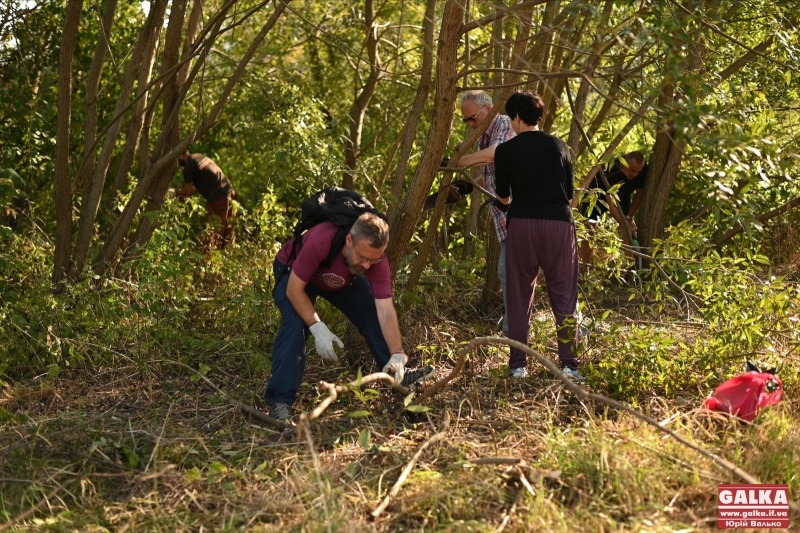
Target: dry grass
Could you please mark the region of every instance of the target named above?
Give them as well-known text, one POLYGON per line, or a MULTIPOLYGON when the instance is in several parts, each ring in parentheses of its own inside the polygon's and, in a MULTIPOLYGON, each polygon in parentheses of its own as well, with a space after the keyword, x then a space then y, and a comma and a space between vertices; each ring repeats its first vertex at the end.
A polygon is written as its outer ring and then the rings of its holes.
MULTIPOLYGON (((192 374, 169 362, 183 354, 167 354, 140 361, 120 355, 105 368, 83 368, 6 387, 0 394, 0 462, 0 529, 23 531, 279 531, 702 531, 716 529, 716 487, 719 482, 737 482, 731 474, 629 415, 579 401, 547 373, 535 368, 530 379, 511 381, 505 377, 506 350, 489 346, 472 353, 462 374, 430 402, 431 412, 404 412, 402 397, 379 385, 380 396, 363 401, 345 394, 312 424, 313 444, 287 439, 270 428, 257 425, 192 374), (445 412, 451 417, 446 438, 426 449, 397 496, 375 522, 369 519, 419 445, 441 429, 445 412), (469 462, 486 456, 524 459, 533 492, 527 490, 513 466, 469 462), (348 413, 369 409, 369 418, 350 418, 348 413)), ((664 397, 642 392, 638 408, 767 482, 787 482, 799 489, 800 416, 791 395, 751 426, 709 416, 698 409, 709 386, 698 383, 698 390, 664 397)), ((468 302, 478 301, 476 293, 462 292, 445 299, 429 299, 402 318, 408 340, 422 347, 418 356, 438 362, 440 378, 451 366, 459 344, 490 331, 468 302)), ((214 355, 207 376, 231 397, 257 406, 266 376, 244 373, 240 361, 253 355, 232 343, 214 355)), ((319 381, 344 382, 354 378, 354 367, 323 367, 312 357, 296 411, 309 411, 324 395, 311 385, 319 381)), ((542 317, 534 322, 536 348, 552 352, 551 325, 542 317)), ((605 303, 619 306, 615 317, 648 321, 620 296, 605 303)), ((663 326, 682 338, 699 334, 676 316, 674 327, 662 316, 663 326)), ((604 393, 602 373, 590 373, 587 388, 604 393)), ((605 346, 593 343, 586 358, 602 360, 605 346)), ((352 352, 342 359, 354 366, 369 359, 352 352)))

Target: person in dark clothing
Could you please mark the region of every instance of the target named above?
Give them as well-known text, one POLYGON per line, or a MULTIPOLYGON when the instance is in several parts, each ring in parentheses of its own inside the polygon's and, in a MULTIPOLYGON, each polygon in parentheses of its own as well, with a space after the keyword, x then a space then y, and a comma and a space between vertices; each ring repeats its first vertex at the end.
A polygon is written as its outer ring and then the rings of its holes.
MULTIPOLYGON (((617 191, 619 202, 619 209, 608 193, 608 189, 603 181, 599 171, 588 176, 583 185, 583 189, 599 189, 603 194, 591 209, 589 201, 585 198, 582 205, 582 212, 591 224, 596 224, 603 213, 610 212, 612 216, 620 226, 620 233, 625 244, 629 246, 633 244, 628 238, 628 233, 622 228, 622 224, 626 223, 630 226, 632 236, 636 235, 636 227, 633 218, 639 209, 643 198, 643 190, 647 181, 648 168, 642 153, 637 150, 624 155, 622 160, 616 159, 609 169, 608 165, 602 169, 610 186, 621 184, 617 191)), ((587 263, 591 261, 592 252, 588 241, 584 240, 581 244, 580 251, 580 260, 587 263)))
POLYGON ((222 249, 227 245, 234 243, 234 227, 232 202, 236 197, 235 191, 221 169, 213 160, 202 154, 191 154, 187 151, 178 157, 179 165, 183 168, 184 186, 174 191, 176 197, 188 197, 198 193, 206 199, 207 222, 214 216, 218 217, 220 221, 220 227, 212 233, 211 247, 222 249))
MULTIPOLYGON (((495 153, 496 189, 500 201, 511 205, 507 215, 507 264, 509 337, 527 345, 532 306, 538 271, 541 266, 547 281, 548 294, 556 322, 559 358, 565 374, 574 379, 579 379, 575 337, 578 284, 577 238, 570 204, 573 194, 574 171, 570 151, 565 142, 550 134, 539 130, 538 126, 543 115, 544 103, 539 95, 527 91, 514 93, 506 102, 505 109, 517 136, 497 146, 495 153)), ((527 377, 527 357, 523 351, 512 348, 509 365, 511 376, 517 378, 527 377)))

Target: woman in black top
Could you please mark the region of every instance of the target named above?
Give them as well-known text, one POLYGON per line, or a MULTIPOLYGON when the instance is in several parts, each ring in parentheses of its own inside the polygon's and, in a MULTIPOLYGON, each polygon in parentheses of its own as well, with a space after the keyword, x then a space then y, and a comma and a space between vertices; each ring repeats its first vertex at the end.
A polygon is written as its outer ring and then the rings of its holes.
MULTIPOLYGON (((509 338, 527 344, 536 278, 540 267, 544 271, 551 306, 556 319, 559 357, 565 374, 575 379, 580 378, 575 352, 575 320, 578 286, 578 262, 576 234, 570 204, 573 194, 574 172, 569 148, 563 141, 538 129, 545 104, 537 94, 526 91, 513 94, 504 106, 517 136, 496 147, 495 158, 497 195, 503 203, 510 203, 507 219, 507 270, 509 338)), ((509 365, 512 377, 526 377, 527 358, 524 352, 512 348, 509 365)))

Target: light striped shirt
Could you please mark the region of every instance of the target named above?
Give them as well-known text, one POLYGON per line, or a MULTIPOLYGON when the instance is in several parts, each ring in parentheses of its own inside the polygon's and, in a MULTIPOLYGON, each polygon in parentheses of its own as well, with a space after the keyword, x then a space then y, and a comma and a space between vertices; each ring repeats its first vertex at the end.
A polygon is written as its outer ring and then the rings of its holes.
MULTIPOLYGON (((497 114, 493 120, 492 123, 486 131, 480 138, 478 142, 479 149, 482 150, 492 146, 496 146, 511 139, 516 135, 511 125, 511 121, 507 115, 497 114)), ((506 226, 506 215, 503 211, 493 206, 489 206, 492 216, 495 230, 497 235, 498 241, 502 242, 506 240, 507 233, 506 226)), ((495 165, 492 163, 482 166, 481 169, 485 188, 491 193, 496 194, 496 176, 495 165)))

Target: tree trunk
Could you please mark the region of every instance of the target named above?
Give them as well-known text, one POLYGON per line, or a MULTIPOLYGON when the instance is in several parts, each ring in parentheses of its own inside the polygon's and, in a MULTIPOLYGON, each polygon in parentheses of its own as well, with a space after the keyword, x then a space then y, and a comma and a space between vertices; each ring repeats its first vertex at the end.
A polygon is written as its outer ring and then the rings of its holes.
MULTIPOLYGON (((537 43, 536 52, 531 55, 531 67, 538 72, 543 72, 547 70, 548 64, 552 49, 553 34, 556 30, 551 26, 554 18, 558 2, 548 2, 545 7, 541 20, 541 28, 547 32, 543 34, 541 41, 537 43)), ((535 92, 541 96, 545 94, 546 88, 544 79, 532 85, 535 92)))
POLYGON ((391 220, 392 235, 386 252, 392 269, 392 275, 395 275, 422 213, 424 202, 430 190, 446 147, 449 134, 451 130, 457 92, 457 70, 459 34, 464 15, 463 9, 457 0, 446 0, 444 8, 437 53, 436 100, 428 133, 428 142, 404 200, 397 213, 391 220))
MULTIPOLYGON (((663 237, 665 224, 664 219, 667 203, 680 167, 683 151, 686 141, 677 137, 672 119, 660 122, 649 164, 648 180, 644 192, 644 196, 638 219, 640 244, 646 248, 651 248, 655 240, 663 237)), ((674 87, 670 83, 663 87, 659 101, 660 110, 672 109, 674 97, 674 87)))
POLYGON ((81 174, 77 180, 83 184, 83 198, 90 195, 92 179, 95 167, 95 154, 97 127, 97 101, 102 71, 109 46, 110 35, 117 7, 117 0, 106 0, 100 27, 98 31, 98 41, 93 55, 92 62, 86 84, 86 93, 84 99, 86 107, 86 114, 84 122, 84 156, 86 160, 81 174))
MULTIPOLYGON (((134 108, 125 139, 125 144, 117 166, 117 172, 108 196, 108 207, 110 207, 115 198, 117 192, 121 190, 126 186, 129 174, 132 168, 136 150, 140 143, 144 129, 149 91, 148 86, 150 82, 160 35, 162 24, 156 24, 151 28, 145 55, 142 61, 137 86, 136 104, 134 108)), ((156 9, 156 3, 151 5, 151 9, 156 9)), ((149 157, 149 150, 145 150, 145 154, 149 157)), ((165 1, 157 3, 165 5, 165 1)), ((141 172, 147 172, 142 167, 141 172)))
POLYGON ((178 73, 177 79, 179 88, 183 88, 183 85, 186 83, 191 65, 190 57, 194 49, 195 41, 201 28, 203 7, 202 0, 193 0, 192 9, 190 13, 186 36, 181 57, 183 61, 178 73))
MULTIPOLYGON (((598 34, 590 55, 586 60, 584 68, 584 76, 581 81, 578 91, 575 97, 567 143, 573 154, 578 154, 580 143, 586 134, 583 125, 585 118, 586 107, 590 90, 593 83, 592 79, 603 55, 613 44, 616 40, 616 35, 609 37, 604 34, 598 34)), ((613 4, 613 0, 606 0, 602 16, 598 25, 599 28, 606 28, 613 4)))
MULTIPOLYGON (((683 153, 687 143, 686 135, 677 133, 672 116, 677 110, 676 83, 668 73, 659 101, 659 109, 661 116, 657 129, 656 139, 650 161, 648 175, 648 180, 644 190, 644 197, 637 221, 640 227, 639 236, 640 243, 645 249, 652 248, 655 240, 663 238, 665 231, 665 215, 668 201, 680 169, 683 153)), ((694 34, 685 36, 689 44, 686 54, 681 61, 680 69, 683 73, 680 80, 683 85, 694 84, 699 85, 694 79, 702 71, 707 48, 703 29, 699 29, 694 34)), ((696 98, 703 98, 698 86, 696 98)))
MULTIPOLYGON (((129 99, 139 67, 150 39, 150 29, 162 21, 158 18, 159 10, 154 6, 147 21, 138 36, 131 55, 131 59, 120 86, 120 92, 111 123, 108 127, 101 152, 91 179, 84 182, 84 195, 82 199, 77 239, 70 275, 73 279, 77 279, 80 275, 85 264, 91 242, 95 232, 95 222, 113 151, 117 143, 117 137, 122 125, 122 116, 129 103, 129 99)), ((86 154, 90 160, 92 154, 86 154)))
POLYGON ((400 154, 392 185, 392 193, 397 203, 402 196, 407 173, 409 158, 415 141, 420 120, 431 89, 433 64, 434 36, 434 21, 437 0, 426 0, 426 6, 425 17, 423 25, 424 45, 420 80, 414 102, 404 131, 404 135, 400 149, 400 154))
POLYGON ((56 237, 52 280, 56 293, 64 289, 63 281, 68 269, 68 262, 71 248, 72 230, 71 195, 70 173, 69 168, 72 84, 72 66, 77 39, 82 0, 69 0, 67 8, 61 44, 58 78, 58 103, 55 174, 56 237))
MULTIPOLYGON (((365 47, 369 61, 370 73, 360 92, 355 98, 350 111, 349 136, 345 146, 345 172, 343 178, 343 187, 347 189, 354 189, 355 179, 360 154, 364 120, 368 105, 375 91, 378 82, 382 76, 381 64, 378 52, 379 41, 378 29, 375 23, 374 0, 365 0, 365 25, 367 33, 365 41, 365 47)), ((358 63, 354 75, 356 85, 359 78, 358 63)))
POLYGON ((486 243, 486 262, 484 274, 485 281, 481 293, 480 309, 487 314, 503 300, 500 292, 500 280, 498 270, 498 264, 500 251, 500 247, 494 227, 491 211, 487 209, 487 216, 489 219, 486 225, 486 231, 485 235, 486 243))

